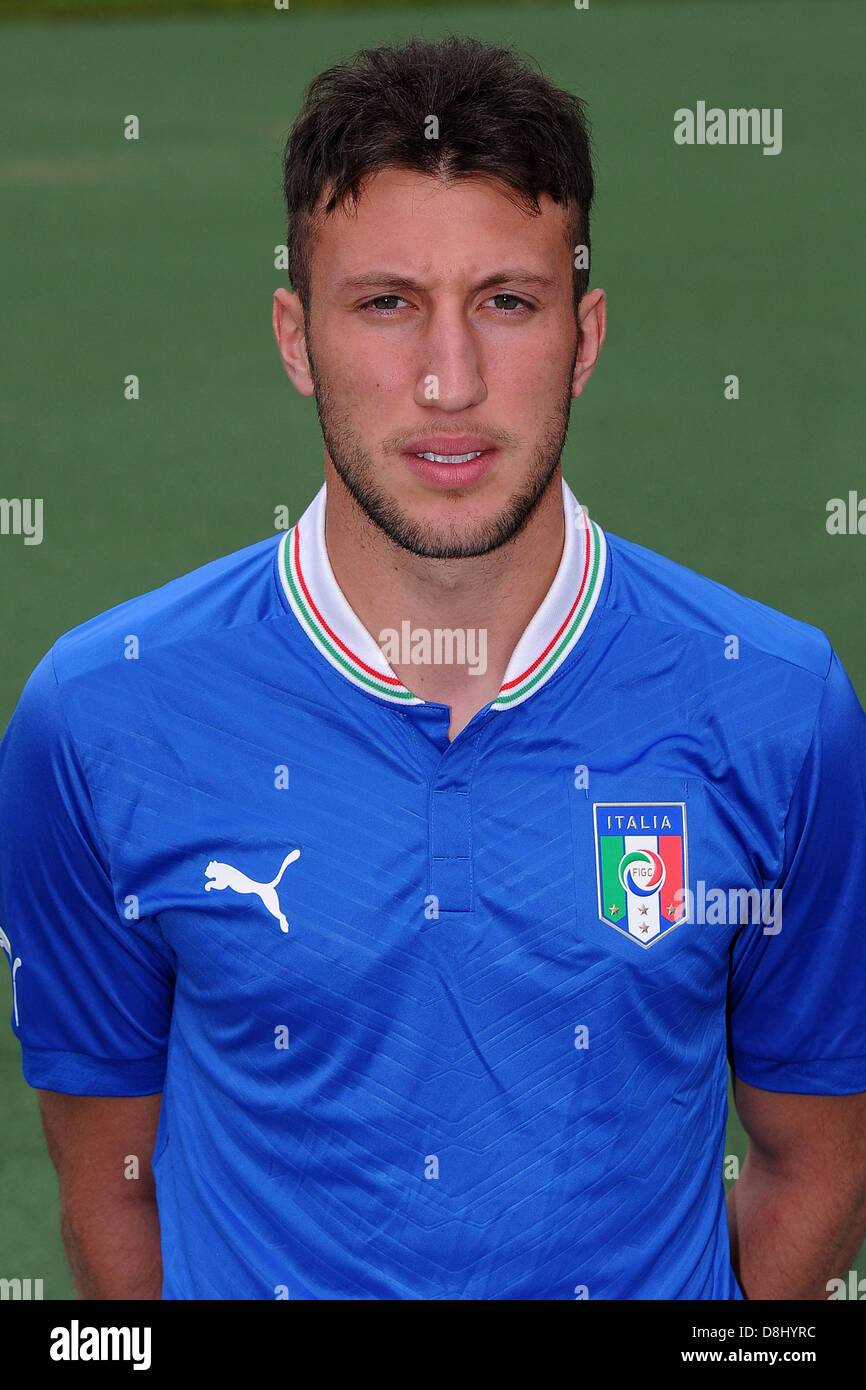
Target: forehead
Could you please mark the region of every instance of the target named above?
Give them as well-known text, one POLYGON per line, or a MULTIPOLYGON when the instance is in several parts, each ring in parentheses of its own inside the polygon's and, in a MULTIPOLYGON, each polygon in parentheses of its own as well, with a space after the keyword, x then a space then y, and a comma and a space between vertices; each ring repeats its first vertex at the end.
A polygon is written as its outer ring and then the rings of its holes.
POLYGON ((362 186, 357 205, 343 204, 318 222, 313 241, 312 269, 314 277, 326 286, 369 270, 372 264, 418 276, 471 277, 489 272, 493 263, 525 265, 550 275, 557 265, 570 272, 569 227, 565 209, 546 194, 540 194, 538 213, 500 182, 486 176, 449 181, 403 169, 386 169, 369 176, 362 186))

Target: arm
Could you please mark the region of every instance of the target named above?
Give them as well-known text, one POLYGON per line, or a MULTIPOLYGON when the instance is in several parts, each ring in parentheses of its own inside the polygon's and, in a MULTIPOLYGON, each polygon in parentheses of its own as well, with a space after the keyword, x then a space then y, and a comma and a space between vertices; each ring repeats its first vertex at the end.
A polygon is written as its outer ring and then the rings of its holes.
POLYGON ((793 1094, 760 1090, 734 1077, 735 1106, 750 1140, 742 1173, 727 1195, 732 1264, 747 1300, 775 1299, 826 1300, 828 1279, 846 1272, 866 1233, 866 1092, 846 1095, 793 1094))
POLYGON ((161 1299, 162 1276, 159 1225, 151 1163, 162 1095, 122 1098, 77 1096, 39 1090, 40 1108, 48 1149, 59 1178, 62 1234, 78 1298, 88 1300, 161 1299), (129 1155, 138 1157, 139 1178, 125 1176, 129 1155))

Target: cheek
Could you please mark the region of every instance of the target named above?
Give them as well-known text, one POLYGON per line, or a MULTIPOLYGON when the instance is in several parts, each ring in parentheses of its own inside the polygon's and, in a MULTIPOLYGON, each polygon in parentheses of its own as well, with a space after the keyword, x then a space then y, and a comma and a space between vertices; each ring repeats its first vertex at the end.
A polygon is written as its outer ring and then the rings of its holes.
POLYGON ((573 349, 567 326, 547 326, 544 331, 523 337, 520 342, 516 342, 513 349, 498 347, 493 349, 485 366, 488 387, 509 402, 530 402, 532 412, 544 413, 545 402, 559 400, 570 379, 573 349))
POLYGON ((349 398, 362 404, 365 398, 378 397, 397 392, 405 392, 407 383, 411 384, 411 371, 406 352, 377 343, 375 354, 369 345, 353 344, 334 338, 322 343, 322 355, 323 368, 333 389, 343 398, 349 398))

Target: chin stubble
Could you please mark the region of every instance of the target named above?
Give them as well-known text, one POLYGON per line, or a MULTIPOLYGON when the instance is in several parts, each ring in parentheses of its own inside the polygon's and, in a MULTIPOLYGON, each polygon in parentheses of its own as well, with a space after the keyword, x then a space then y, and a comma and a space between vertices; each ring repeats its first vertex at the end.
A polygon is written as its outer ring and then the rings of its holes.
POLYGON ((521 531, 548 488, 560 460, 568 429, 571 397, 570 391, 574 362, 565 382, 558 406, 533 450, 529 473, 521 489, 495 518, 480 525, 474 532, 458 531, 431 533, 430 526, 413 521, 377 483, 374 460, 355 432, 348 416, 337 404, 327 382, 315 365, 308 340, 307 349, 315 392, 316 407, 324 441, 337 473, 354 499, 367 516, 392 542, 413 555, 435 559, 461 559, 485 555, 505 544, 521 531))

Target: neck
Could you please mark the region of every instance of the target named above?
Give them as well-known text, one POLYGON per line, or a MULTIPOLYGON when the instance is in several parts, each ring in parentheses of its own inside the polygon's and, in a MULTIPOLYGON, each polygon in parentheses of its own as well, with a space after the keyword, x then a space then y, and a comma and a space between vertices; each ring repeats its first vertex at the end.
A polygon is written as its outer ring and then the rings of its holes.
POLYGON ((366 515, 326 459, 326 547, 334 577, 352 609, 377 643, 385 630, 401 632, 407 619, 412 631, 455 630, 485 634, 485 666, 473 674, 466 665, 398 663, 389 658, 392 669, 405 686, 420 698, 450 705, 460 727, 498 692, 514 649, 553 582, 562 555, 564 539, 561 471, 557 468, 543 496, 520 532, 490 554, 459 560, 439 560, 416 556, 394 543, 366 515))

